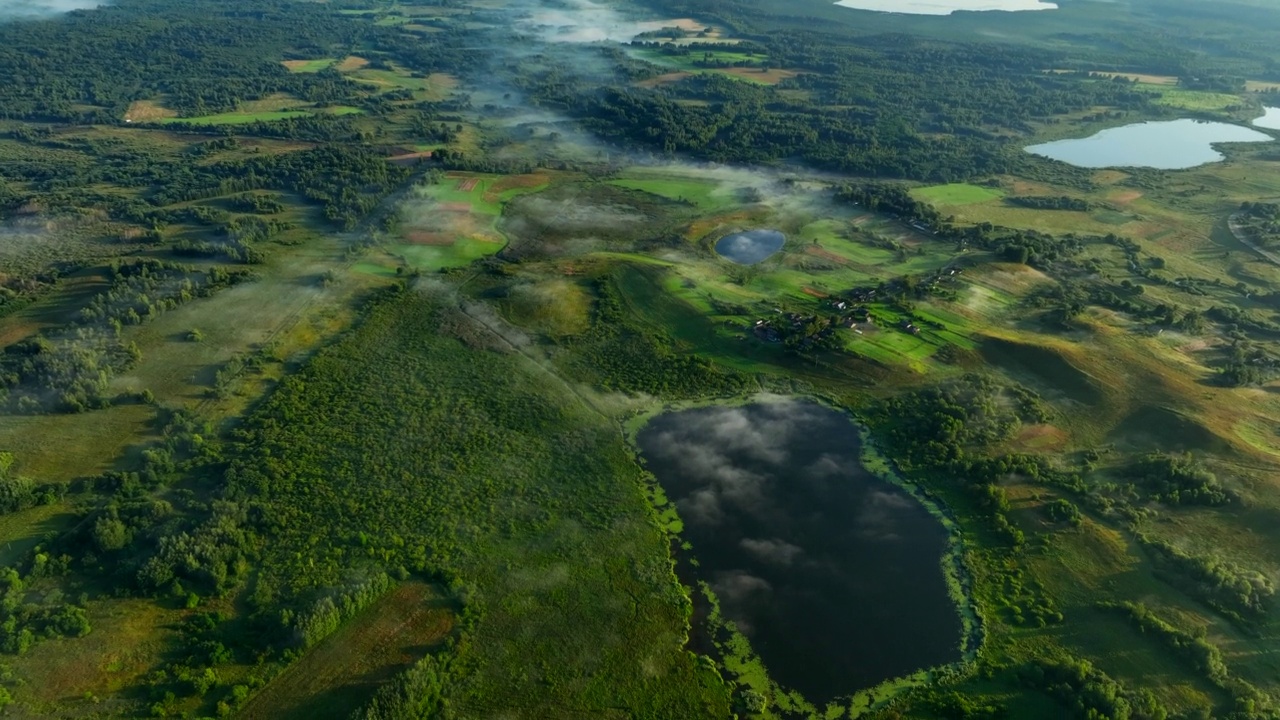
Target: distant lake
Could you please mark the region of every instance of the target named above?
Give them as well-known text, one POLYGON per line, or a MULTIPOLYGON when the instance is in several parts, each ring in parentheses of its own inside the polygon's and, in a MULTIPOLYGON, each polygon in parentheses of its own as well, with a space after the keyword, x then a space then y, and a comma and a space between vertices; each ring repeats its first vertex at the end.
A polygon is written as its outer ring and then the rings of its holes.
POLYGON ((958 660, 962 626, 942 576, 941 561, 947 542, 945 529, 919 502, 899 488, 869 473, 860 463, 860 434, 847 415, 808 401, 790 400, 735 407, 711 407, 665 413, 653 419, 636 437, 643 459, 677 509, 698 564, 690 572, 713 587, 724 615, 746 635, 776 681, 822 707, 827 701, 918 670, 958 660))
POLYGON ((757 229, 732 234, 720 239, 715 246, 715 251, 720 255, 736 263, 746 265, 754 265, 768 258, 780 250, 785 242, 785 235, 777 230, 765 229, 757 229))
POLYGON ((1280 108, 1264 107, 1265 115, 1252 121, 1252 124, 1258 127, 1276 130, 1280 130, 1280 108))
POLYGON ((1029 11, 1058 9, 1056 4, 1039 0, 840 0, 834 4, 855 9, 889 12, 905 14, 948 15, 958 11, 1029 11))
POLYGON ((1034 154, 1086 168, 1123 167, 1143 167, 1159 169, 1183 169, 1223 160, 1224 156, 1212 147, 1216 143, 1239 142, 1260 142, 1272 140, 1270 136, 1245 127, 1226 123, 1182 119, 1173 121, 1143 122, 1105 130, 1086 138, 1064 140, 1030 146, 1025 149, 1034 154))

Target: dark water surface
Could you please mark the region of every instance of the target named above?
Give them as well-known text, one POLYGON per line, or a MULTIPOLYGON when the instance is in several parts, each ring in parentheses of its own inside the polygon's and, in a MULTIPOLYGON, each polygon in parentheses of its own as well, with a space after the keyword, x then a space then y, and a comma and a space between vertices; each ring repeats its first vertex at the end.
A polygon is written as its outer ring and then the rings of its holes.
POLYGON ((777 682, 819 704, 894 677, 959 659, 960 622, 945 587, 940 564, 946 541, 945 529, 913 498, 891 484, 872 476, 859 464, 859 435, 848 416, 806 400, 675 411, 656 417, 637 436, 641 455, 679 511, 699 566, 690 572, 711 584, 720 600, 722 612, 746 634, 777 682))
POLYGON ((715 249, 718 254, 738 264, 751 265, 761 262, 774 254, 782 248, 785 242, 785 235, 777 230, 765 229, 756 229, 726 236, 717 241, 715 249))

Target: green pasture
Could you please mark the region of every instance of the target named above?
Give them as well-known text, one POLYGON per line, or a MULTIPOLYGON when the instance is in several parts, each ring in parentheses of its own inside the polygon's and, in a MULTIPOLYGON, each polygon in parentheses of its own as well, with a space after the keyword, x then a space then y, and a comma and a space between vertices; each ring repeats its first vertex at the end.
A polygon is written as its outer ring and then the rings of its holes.
POLYGON ((243 112, 231 112, 191 118, 169 118, 155 121, 162 124, 171 125, 197 125, 218 126, 241 125, 259 122, 269 122, 313 115, 311 111, 298 111, 243 112))
POLYGON ((393 66, 393 69, 384 69, 364 68, 347 73, 346 77, 364 84, 375 86, 383 91, 401 89, 412 91, 419 99, 432 100, 441 100, 447 95, 448 87, 440 80, 429 77, 417 77, 409 70, 393 66))
POLYGON ((1230 107, 1243 104, 1243 100, 1239 96, 1230 94, 1202 91, 1188 90, 1159 85, 1144 84, 1140 83, 1135 86, 1138 90, 1156 94, 1160 96, 1155 102, 1160 105, 1190 111, 1223 111, 1230 107))
POLYGON ((315 73, 328 68, 339 61, 334 58, 320 58, 318 59, 308 60, 303 63, 286 66, 291 73, 315 73))
POLYGON ((732 205, 734 201, 730 192, 724 189, 716 181, 670 175, 653 175, 641 172, 637 172, 608 182, 613 185, 642 191, 673 200, 690 203, 702 210, 713 211, 732 205))
POLYGON ((447 268, 466 266, 476 260, 495 254, 503 248, 504 243, 465 238, 459 238, 450 246, 437 246, 402 244, 396 244, 389 247, 390 252, 401 259, 413 269, 424 271, 436 271, 447 268))
POLYGON ((450 176, 438 183, 425 187, 422 192, 425 196, 443 203, 466 203, 470 205, 473 212, 495 216, 501 215, 502 203, 488 200, 484 197, 490 186, 501 176, 495 175, 467 175, 458 177, 450 176), (469 191, 459 189, 460 182, 471 178, 479 178, 476 186, 469 191))
POLYGON ((698 64, 704 62, 708 62, 719 65, 735 65, 739 64, 759 66, 768 63, 768 56, 761 54, 748 55, 747 53, 729 50, 701 51, 692 51, 686 55, 669 55, 657 50, 645 49, 634 51, 635 55, 652 63, 676 68, 691 72, 702 72, 717 69, 698 64))
POLYGON ((937 205, 946 206, 968 205, 982 203, 1005 196, 1004 192, 995 188, 985 187, 964 183, 952 183, 916 188, 911 191, 911 195, 917 199, 937 205))

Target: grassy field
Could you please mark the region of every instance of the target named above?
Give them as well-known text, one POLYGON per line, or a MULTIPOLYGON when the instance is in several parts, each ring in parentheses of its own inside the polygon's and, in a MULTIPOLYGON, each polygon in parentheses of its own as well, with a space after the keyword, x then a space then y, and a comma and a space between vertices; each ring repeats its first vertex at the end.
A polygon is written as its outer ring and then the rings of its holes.
POLYGON ((1002 197, 1004 193, 999 189, 960 183, 941 185, 918 188, 912 190, 912 195, 918 199, 941 206, 960 206, 981 203, 1002 197))
POLYGON ((333 66, 339 60, 332 58, 320 58, 308 60, 293 60, 283 61, 282 63, 290 72, 297 73, 315 73, 333 66))
POLYGON ((1158 104, 1178 109, 1196 111, 1222 111, 1232 107, 1241 105, 1242 101, 1239 96, 1229 94, 1171 88, 1165 85, 1150 85, 1139 83, 1138 88, 1144 91, 1159 94, 1158 104))
POLYGON ((269 122, 312 115, 312 112, 296 110, 245 112, 238 111, 190 118, 163 118, 157 121, 162 124, 185 125, 204 125, 211 126, 238 125, 259 122, 269 122))
POLYGON ((337 632, 324 640, 277 677, 236 715, 244 719, 346 717, 362 707, 377 688, 427 653, 437 651, 452 631, 455 623, 450 603, 440 597, 438 591, 423 583, 410 582, 394 589, 337 632))
POLYGON ((714 210, 734 205, 734 200, 732 193, 720 187, 719 183, 704 179, 676 176, 664 176, 635 171, 629 176, 610 181, 613 185, 639 190, 670 199, 690 203, 703 210, 714 210))
POLYGON ((420 76, 405 69, 393 65, 391 69, 376 69, 364 67, 350 71, 346 75, 353 80, 373 86, 383 91, 398 89, 406 89, 412 91, 418 100, 440 101, 445 98, 458 82, 446 74, 434 74, 427 76, 420 76))

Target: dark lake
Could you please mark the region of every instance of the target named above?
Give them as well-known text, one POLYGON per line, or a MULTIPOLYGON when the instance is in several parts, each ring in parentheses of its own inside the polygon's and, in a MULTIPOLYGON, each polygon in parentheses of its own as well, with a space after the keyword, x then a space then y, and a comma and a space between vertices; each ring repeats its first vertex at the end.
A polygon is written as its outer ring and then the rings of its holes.
POLYGON ((751 265, 758 263, 779 251, 785 243, 785 235, 777 230, 765 229, 756 229, 732 234, 720 239, 715 246, 715 251, 720 255, 738 264, 751 265))
POLYGON ((860 464, 860 436, 848 416, 806 400, 674 411, 654 418, 636 437, 642 456, 670 499, 676 503, 699 566, 688 571, 711 585, 719 598, 723 614, 744 632, 778 684, 796 690, 820 707, 827 701, 918 670, 958 660, 961 625, 942 576, 941 560, 946 544, 946 532, 919 502, 895 486, 870 474, 860 464))

